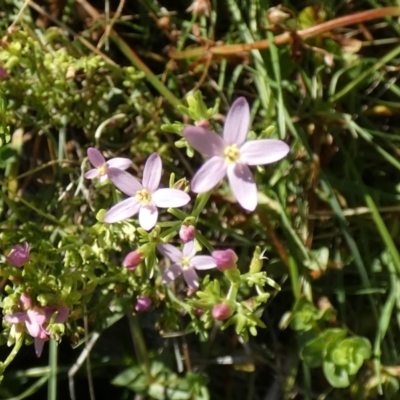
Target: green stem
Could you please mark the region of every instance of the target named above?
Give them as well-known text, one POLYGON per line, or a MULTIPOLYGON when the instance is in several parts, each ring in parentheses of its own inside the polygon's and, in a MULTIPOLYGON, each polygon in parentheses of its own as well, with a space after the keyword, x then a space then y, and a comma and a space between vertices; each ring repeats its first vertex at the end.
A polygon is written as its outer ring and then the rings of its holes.
POLYGON ((197 195, 191 216, 195 217, 197 219, 204 208, 211 194, 211 191, 197 195))
POLYGON ((13 349, 12 350, 5 361, 2 364, 3 370, 11 363, 18 353, 23 343, 24 335, 22 334, 18 340, 16 342, 13 349))
POLYGON ((292 291, 295 298, 295 299, 299 299, 301 294, 300 290, 299 273, 297 264, 295 260, 292 256, 288 256, 288 263, 289 273, 291 281, 292 291))
POLYGON ((57 400, 57 374, 58 364, 57 366, 58 360, 58 349, 56 340, 51 338, 49 345, 50 349, 49 358, 49 363, 50 369, 48 385, 48 397, 47 395, 48 400, 57 400))
POLYGON ((147 79, 153 87, 175 107, 181 104, 181 102, 156 76, 128 45, 116 32, 112 31, 111 30, 110 35, 111 38, 121 51, 138 70, 142 71, 145 75, 147 79))
POLYGON ((134 345, 137 358, 140 365, 143 369, 146 376, 149 382, 153 380, 151 373, 151 365, 150 360, 148 356, 146 347, 143 335, 137 314, 136 316, 131 313, 129 311, 127 315, 132 337, 134 345))

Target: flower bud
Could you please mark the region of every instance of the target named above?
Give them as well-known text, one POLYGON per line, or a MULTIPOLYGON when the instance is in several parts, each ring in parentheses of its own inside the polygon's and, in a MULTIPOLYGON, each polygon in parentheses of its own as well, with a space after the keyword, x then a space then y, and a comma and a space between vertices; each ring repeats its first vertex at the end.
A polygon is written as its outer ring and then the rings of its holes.
POLYGON ((137 250, 136 250, 127 254, 123 262, 123 266, 127 268, 130 271, 134 271, 136 268, 141 262, 143 258, 143 254, 137 250))
POLYGON ((183 243, 186 243, 191 241, 194 240, 195 236, 195 229, 193 225, 185 226, 187 225, 182 225, 179 232, 179 236, 183 243))
POLYGON ((22 310, 24 310, 24 311, 33 307, 33 303, 31 297, 25 293, 22 293, 19 299, 19 304, 22 310))
POLYGON ((209 0, 194 0, 191 5, 186 11, 198 16, 203 15, 207 16, 207 18, 210 14, 211 9, 210 5, 209 0))
POLYGON ((0 79, 4 79, 8 77, 8 73, 6 69, 2 67, 0 67, 0 79))
POLYGON ((29 249, 29 245, 26 241, 23 245, 19 245, 13 246, 11 251, 9 255, 7 257, 6 255, 6 260, 11 264, 17 267, 21 267, 25 264, 30 261, 29 249))
POLYGON ((222 271, 229 269, 232 269, 237 267, 236 263, 237 263, 238 258, 236 254, 233 250, 229 249, 225 250, 217 250, 212 252, 212 256, 214 259, 216 263, 218 269, 222 271))
POLYGON ((268 10, 267 15, 268 20, 273 24, 281 24, 290 18, 290 14, 286 13, 283 11, 278 7, 273 7, 268 10))
POLYGON ((143 295, 145 296, 140 296, 137 300, 137 302, 135 306, 135 311, 140 312, 146 311, 150 306, 152 303, 151 299, 147 296, 143 295))
POLYGON ((213 307, 212 312, 212 317, 216 320, 220 320, 222 321, 227 319, 231 317, 232 313, 232 311, 228 304, 221 303, 223 304, 218 304, 213 307))
POLYGON ((202 119, 197 121, 196 120, 195 125, 202 128, 209 129, 211 125, 209 121, 210 120, 204 119, 202 119))

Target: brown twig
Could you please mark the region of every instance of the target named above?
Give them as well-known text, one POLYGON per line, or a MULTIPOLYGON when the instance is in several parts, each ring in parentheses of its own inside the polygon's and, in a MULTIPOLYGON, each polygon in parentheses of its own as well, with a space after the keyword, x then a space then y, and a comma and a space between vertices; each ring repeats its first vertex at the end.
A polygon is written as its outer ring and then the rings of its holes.
MULTIPOLYGON (((304 39, 312 37, 342 27, 380 18, 391 16, 400 16, 400 7, 392 6, 394 7, 386 7, 378 9, 364 11, 341 17, 297 31, 296 34, 299 38, 304 39)), ((246 51, 268 49, 271 45, 270 41, 266 39, 252 43, 248 43, 229 45, 223 45, 213 46, 208 48, 202 47, 180 51, 173 49, 168 53, 170 57, 177 60, 195 57, 201 57, 207 54, 224 57, 241 52, 246 51)), ((292 32, 286 32, 274 37, 273 44, 280 45, 290 43, 292 39, 292 32)))

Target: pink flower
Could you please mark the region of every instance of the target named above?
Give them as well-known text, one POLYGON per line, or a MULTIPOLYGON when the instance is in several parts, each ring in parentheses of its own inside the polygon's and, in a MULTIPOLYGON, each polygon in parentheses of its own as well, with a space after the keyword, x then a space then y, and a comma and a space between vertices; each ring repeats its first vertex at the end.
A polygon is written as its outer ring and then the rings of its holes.
POLYGON ((232 105, 227 115, 222 138, 215 133, 204 128, 192 126, 185 128, 183 133, 189 144, 201 153, 211 156, 197 172, 191 181, 191 187, 194 193, 203 193, 211 190, 227 175, 232 192, 241 206, 246 210, 253 211, 257 205, 257 188, 250 170, 248 166, 260 165, 272 163, 281 159, 289 153, 289 146, 281 140, 269 139, 263 139, 245 142, 248 133, 250 124, 250 108, 245 98, 239 97, 232 105))
POLYGON ((211 256, 195 256, 196 252, 193 241, 185 243, 182 251, 169 244, 158 244, 157 248, 164 256, 169 258, 174 263, 163 273, 162 280, 163 283, 167 283, 175 279, 182 274, 189 288, 194 289, 199 289, 199 280, 195 269, 200 270, 205 270, 217 267, 214 260, 211 256))
POLYGON ((192 225, 186 226, 188 225, 182 225, 179 231, 179 236, 183 243, 186 243, 190 241, 194 240, 196 231, 194 226, 192 225))
MULTIPOLYGON (((35 306, 24 311, 4 316, 3 319, 8 322, 13 324, 24 323, 28 332, 34 339, 35 350, 37 357, 40 357, 44 346, 44 342, 48 340, 50 334, 47 328, 48 323, 55 312, 58 312, 57 317, 55 319, 55 323, 63 323, 68 319, 69 309, 65 306, 47 306, 45 307, 35 306)), ((32 300, 26 295, 22 295, 20 299, 20 304, 23 309, 28 305, 26 304, 32 305, 32 300)))
POLYGON ((190 196, 181 190, 168 188, 158 189, 161 178, 162 170, 162 162, 160 157, 157 153, 153 153, 148 159, 144 167, 142 184, 127 172, 114 168, 108 169, 108 175, 111 181, 124 193, 131 197, 122 201, 110 209, 104 216, 103 221, 109 223, 119 222, 139 213, 139 223, 142 228, 148 231, 154 227, 158 218, 158 208, 180 207, 186 205, 190 200, 190 196))
POLYGON ((212 256, 216 262, 217 268, 218 269, 222 271, 229 269, 236 268, 237 265, 236 265, 238 258, 236 254, 233 250, 229 249, 225 249, 227 250, 217 250, 212 252, 212 256))
POLYGON ((135 311, 140 312, 146 311, 150 306, 152 303, 151 299, 147 296, 143 295, 145 296, 140 296, 137 300, 137 302, 135 306, 135 311))
POLYGON ((8 73, 6 69, 2 67, 0 67, 0 79, 4 79, 8 77, 8 73))
POLYGON ((127 254, 123 262, 123 266, 125 267, 130 271, 134 271, 136 268, 141 262, 143 258, 143 254, 137 250, 135 250, 127 254))
POLYGON ((23 245, 19 245, 13 246, 11 251, 9 255, 7 257, 6 255, 6 260, 11 264, 17 267, 22 267, 22 266, 30 261, 29 249, 29 245, 26 241, 23 245))
POLYGON ((104 182, 108 176, 108 168, 116 168, 122 170, 128 169, 131 165, 132 161, 126 158, 117 157, 106 161, 100 151, 95 148, 91 147, 87 150, 88 159, 95 168, 88 171, 84 174, 84 178, 90 179, 99 178, 99 182, 104 182))
POLYGON ((211 313, 213 318, 217 320, 225 320, 231 317, 232 313, 232 311, 228 304, 221 303, 214 306, 211 313))

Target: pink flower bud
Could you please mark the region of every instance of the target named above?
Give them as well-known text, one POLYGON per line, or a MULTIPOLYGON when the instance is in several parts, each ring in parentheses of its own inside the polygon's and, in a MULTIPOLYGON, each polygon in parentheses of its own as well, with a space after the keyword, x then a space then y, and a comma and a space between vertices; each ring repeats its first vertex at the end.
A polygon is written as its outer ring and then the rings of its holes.
POLYGON ((221 303, 223 304, 218 304, 213 307, 212 312, 212 317, 216 320, 225 320, 231 317, 232 313, 232 311, 228 304, 221 303))
POLYGON ((211 7, 209 1, 210 0, 194 0, 191 6, 185 11, 190 12, 194 15, 198 15, 197 16, 203 15, 208 17, 210 15, 211 7))
POLYGON ((140 312, 142 312, 148 309, 152 303, 151 299, 147 296, 140 296, 137 300, 137 302, 135 306, 135 311, 140 312))
POLYGON ((33 307, 33 302, 30 296, 25 293, 22 293, 19 300, 19 304, 22 310, 24 310, 24 311, 33 307))
POLYGON ((224 271, 224 270, 236 268, 236 265, 238 258, 236 254, 233 250, 229 249, 225 250, 217 250, 212 252, 212 256, 214 259, 219 270, 224 271))
POLYGON ((210 120, 204 119, 200 119, 202 120, 196 121, 195 125, 202 128, 209 129, 211 125, 209 121, 210 120))
POLYGON ((189 226, 183 225, 182 225, 179 232, 179 236, 183 243, 186 243, 191 241, 194 240, 195 236, 195 230, 194 226, 190 225, 189 226))
POLYGON ((0 67, 0 79, 4 79, 8 77, 8 73, 6 69, 2 67, 0 67))
POLYGON ((137 250, 136 250, 127 254, 123 262, 123 266, 125 267, 130 271, 134 271, 139 264, 141 263, 143 256, 143 254, 137 250))
POLYGON ((29 249, 29 245, 26 241, 23 245, 19 245, 13 246, 11 251, 9 255, 7 257, 6 255, 6 260, 11 264, 17 267, 21 267, 25 264, 30 261, 29 249))

